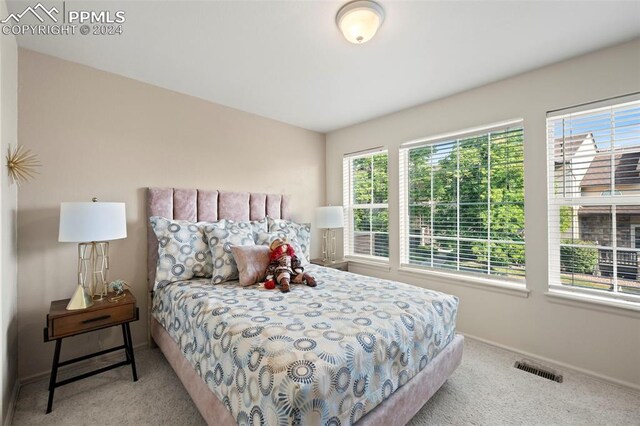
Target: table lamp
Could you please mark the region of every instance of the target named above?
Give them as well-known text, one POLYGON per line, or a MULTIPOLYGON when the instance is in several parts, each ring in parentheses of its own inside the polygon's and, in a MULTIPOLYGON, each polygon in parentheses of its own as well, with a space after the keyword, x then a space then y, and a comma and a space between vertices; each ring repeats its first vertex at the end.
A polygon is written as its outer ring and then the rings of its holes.
POLYGON ((336 248, 336 244, 335 229, 342 228, 344 225, 343 206, 326 206, 316 208, 315 212, 316 226, 321 229, 323 229, 322 242, 322 253, 324 262, 335 262, 336 248))
POLYGON ((107 272, 109 268, 108 250, 109 246, 108 240, 127 238, 125 203, 99 202, 94 197, 93 202, 62 202, 60 208, 59 242, 78 242, 78 285, 66 309, 71 310, 83 309, 92 305, 94 300, 98 300, 107 294, 107 272))

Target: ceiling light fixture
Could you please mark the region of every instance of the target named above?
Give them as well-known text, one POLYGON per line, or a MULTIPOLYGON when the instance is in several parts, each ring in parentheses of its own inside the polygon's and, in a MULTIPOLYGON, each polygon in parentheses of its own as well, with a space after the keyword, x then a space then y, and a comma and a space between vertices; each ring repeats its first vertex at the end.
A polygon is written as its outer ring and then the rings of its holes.
POLYGON ((374 36, 384 20, 384 9, 377 3, 370 0, 357 0, 348 3, 341 7, 336 16, 336 23, 346 39, 350 42, 356 44, 362 44, 367 42, 374 36))

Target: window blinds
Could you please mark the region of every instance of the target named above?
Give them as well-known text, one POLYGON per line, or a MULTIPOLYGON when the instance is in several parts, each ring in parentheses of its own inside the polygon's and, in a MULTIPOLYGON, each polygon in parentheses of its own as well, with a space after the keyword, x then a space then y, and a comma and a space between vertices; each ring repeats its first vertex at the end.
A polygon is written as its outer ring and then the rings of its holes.
POLYGON ((521 120, 425 141, 411 142, 400 147, 401 264, 407 265, 479 274, 522 281, 525 276, 524 241, 524 199, 523 130, 521 120))
POLYGON ((345 255, 368 257, 374 259, 385 260, 389 258, 388 191, 388 160, 387 151, 381 148, 347 155, 343 159, 343 204, 345 208, 347 217, 344 238, 344 251, 345 255))
POLYGON ((550 289, 573 291, 619 299, 640 301, 640 286, 638 282, 638 254, 640 250, 640 149, 640 98, 638 95, 578 107, 568 111, 556 111, 547 115, 547 142, 548 148, 550 289))

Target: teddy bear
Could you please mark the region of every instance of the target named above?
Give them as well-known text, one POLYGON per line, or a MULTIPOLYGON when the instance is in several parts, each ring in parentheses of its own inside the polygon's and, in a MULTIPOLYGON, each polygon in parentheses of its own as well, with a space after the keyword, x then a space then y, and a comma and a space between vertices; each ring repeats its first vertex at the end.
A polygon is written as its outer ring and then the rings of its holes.
POLYGON ((304 283, 308 286, 313 287, 317 285, 315 279, 308 273, 304 272, 304 269, 291 244, 282 239, 275 239, 270 245, 269 264, 266 272, 267 280, 265 283, 265 288, 272 289, 278 284, 283 292, 290 292, 290 283, 295 283, 299 284, 304 283))

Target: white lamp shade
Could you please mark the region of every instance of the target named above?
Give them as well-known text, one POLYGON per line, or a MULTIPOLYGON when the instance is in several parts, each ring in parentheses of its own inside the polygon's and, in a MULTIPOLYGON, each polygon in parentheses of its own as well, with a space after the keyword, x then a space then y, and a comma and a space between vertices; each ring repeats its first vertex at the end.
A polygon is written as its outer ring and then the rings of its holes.
POLYGON ((127 234, 126 227, 125 203, 99 202, 62 202, 60 208, 59 242, 84 242, 105 241, 126 238, 127 234))
POLYGON ((343 207, 341 206, 327 206, 325 207, 318 207, 315 212, 316 226, 319 228, 343 228, 344 224, 343 207))

